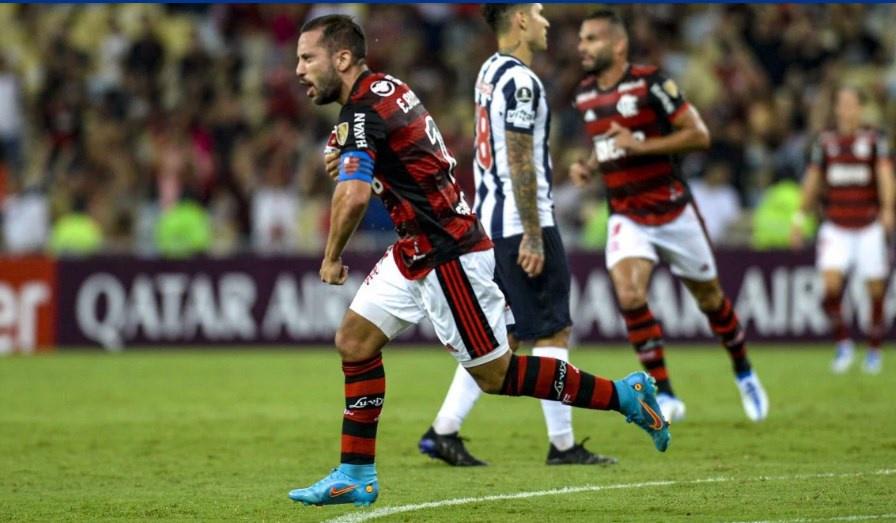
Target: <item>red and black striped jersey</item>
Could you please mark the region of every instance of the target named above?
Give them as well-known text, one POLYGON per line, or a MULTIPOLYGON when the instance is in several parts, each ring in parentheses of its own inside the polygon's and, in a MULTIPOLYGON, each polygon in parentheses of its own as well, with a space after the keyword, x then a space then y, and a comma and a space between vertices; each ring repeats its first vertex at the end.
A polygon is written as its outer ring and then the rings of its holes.
POLYGON ((849 135, 844 135, 832 130, 822 132, 812 146, 810 157, 810 163, 821 169, 823 183, 822 200, 825 218, 842 227, 855 228, 864 227, 877 219, 880 210, 877 165, 879 159, 888 157, 889 149, 887 137, 878 129, 864 127, 849 135))
POLYGON ((676 218, 691 199, 689 189, 680 174, 677 159, 669 155, 655 155, 627 156, 625 151, 616 147, 615 139, 607 134, 613 121, 629 129, 638 140, 670 134, 674 129, 671 122, 689 106, 673 80, 663 77, 654 66, 630 65, 618 83, 607 90, 599 88, 595 75, 589 75, 578 85, 574 105, 582 113, 587 133, 592 139, 595 153, 606 188, 611 213, 623 214, 638 223, 652 226, 666 223, 676 218))
POLYGON ((413 91, 404 83, 389 75, 366 71, 360 76, 353 87, 348 102, 343 106, 335 131, 337 144, 342 152, 365 151, 374 161, 372 189, 382 200, 390 215, 399 238, 393 248, 398 267, 408 279, 420 279, 436 266, 470 252, 491 248, 492 243, 478 219, 471 210, 452 173, 457 162, 449 152, 435 122, 413 91))

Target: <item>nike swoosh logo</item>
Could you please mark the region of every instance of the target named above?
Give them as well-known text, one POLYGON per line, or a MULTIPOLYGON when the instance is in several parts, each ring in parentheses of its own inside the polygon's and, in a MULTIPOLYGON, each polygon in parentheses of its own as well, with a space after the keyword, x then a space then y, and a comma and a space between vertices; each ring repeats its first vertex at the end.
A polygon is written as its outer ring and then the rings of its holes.
POLYGON ((639 401, 642 407, 648 414, 652 419, 653 423, 648 427, 654 430, 660 430, 663 428, 664 424, 662 417, 658 415, 655 411, 642 400, 639 401))
POLYGON ((329 494, 331 498, 335 498, 353 491, 357 487, 354 485, 351 485, 338 489, 334 487, 331 487, 329 494))

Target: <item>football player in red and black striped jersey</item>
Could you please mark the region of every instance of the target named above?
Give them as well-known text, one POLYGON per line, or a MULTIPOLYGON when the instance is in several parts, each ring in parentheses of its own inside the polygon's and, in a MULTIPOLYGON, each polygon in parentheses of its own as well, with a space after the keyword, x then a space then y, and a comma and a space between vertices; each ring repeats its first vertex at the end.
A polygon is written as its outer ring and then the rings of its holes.
POLYGON ((409 86, 391 76, 369 71, 365 63, 366 39, 361 28, 345 15, 329 15, 309 20, 302 28, 297 47, 297 75, 307 94, 317 104, 339 103, 343 108, 328 145, 337 183, 332 199, 330 230, 320 271, 321 281, 338 286, 347 280, 348 268, 342 262, 342 252, 362 219, 372 193, 381 196, 400 237, 364 280, 336 333, 335 343, 341 357, 345 383, 340 465, 327 476, 309 487, 292 490, 288 497, 300 503, 318 505, 348 503, 368 505, 376 500, 379 488, 374 463, 378 422, 385 398, 386 379, 381 356, 382 347, 408 327, 428 317, 443 345, 473 377, 484 392, 512 396, 529 396, 597 410, 617 410, 648 433, 658 451, 666 451, 670 440, 668 424, 662 419, 654 388, 645 372, 637 372, 615 382, 581 371, 567 362, 547 357, 513 355, 509 350, 505 317, 506 300, 494 280, 495 260, 491 241, 466 203, 452 174, 455 162, 431 116, 409 86))
POLYGON ((854 346, 840 310, 846 274, 850 272, 865 282, 870 300, 871 318, 868 335, 868 351, 863 368, 868 373, 876 374, 882 369, 881 346, 884 333, 884 299, 888 273, 887 237, 894 233, 894 202, 896 198, 892 160, 887 136, 878 129, 862 125, 863 95, 854 87, 842 87, 836 94, 834 108, 836 128, 821 133, 812 147, 809 166, 803 179, 803 197, 799 213, 795 216, 793 234, 795 246, 802 246, 802 227, 807 212, 813 211, 819 200, 823 203, 824 221, 819 229, 817 243, 817 266, 822 274, 824 285, 823 307, 829 319, 837 349, 831 368, 834 373, 843 373, 851 366, 854 355, 854 346))
POLYGON ((768 399, 747 357, 743 329, 731 304, 719 284, 713 253, 699 214, 679 170, 677 154, 709 147, 710 135, 697 110, 687 102, 674 81, 662 75, 655 66, 631 64, 628 60, 628 36, 622 20, 611 10, 600 10, 588 16, 581 25, 578 50, 586 75, 578 87, 574 104, 582 115, 593 146, 591 157, 570 166, 572 180, 583 185, 599 172, 606 187, 610 211, 606 260, 630 340, 645 368, 657 379, 660 403, 668 419, 673 421, 684 418, 685 404, 674 395, 665 364, 662 332, 649 307, 647 299, 650 275, 658 261, 665 261, 690 291, 731 357, 745 412, 752 421, 760 421, 767 416, 768 399))

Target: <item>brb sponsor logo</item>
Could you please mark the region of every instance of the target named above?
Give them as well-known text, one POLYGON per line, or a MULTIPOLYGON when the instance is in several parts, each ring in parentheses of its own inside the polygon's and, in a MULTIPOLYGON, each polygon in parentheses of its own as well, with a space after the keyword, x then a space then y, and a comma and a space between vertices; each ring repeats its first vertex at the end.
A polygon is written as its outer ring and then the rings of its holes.
POLYGON ((0 259, 0 320, 0 355, 15 352, 29 353, 38 350, 51 349, 54 343, 54 313, 55 307, 53 287, 55 282, 55 264, 50 260, 40 258, 0 259))

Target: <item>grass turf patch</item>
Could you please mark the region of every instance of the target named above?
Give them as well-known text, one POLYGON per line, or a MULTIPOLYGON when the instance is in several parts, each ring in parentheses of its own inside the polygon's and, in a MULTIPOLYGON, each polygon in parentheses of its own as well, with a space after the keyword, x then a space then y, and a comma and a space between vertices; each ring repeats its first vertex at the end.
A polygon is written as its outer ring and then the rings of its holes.
MULTIPOLYGON (((453 469, 416 453, 416 443, 437 412, 454 370, 453 360, 441 350, 387 350, 384 359, 388 385, 377 445, 381 496, 373 508, 585 485, 603 486, 669 480, 669 485, 611 489, 434 508, 389 516, 377 521, 727 521, 833 517, 892 513, 896 474, 874 474, 883 469, 896 469, 896 422, 890 397, 896 388, 896 374, 889 368, 875 378, 855 371, 841 377, 828 374, 828 348, 771 346, 754 349, 751 356, 771 398, 770 418, 760 425, 749 422, 743 414, 727 356, 721 348, 671 348, 666 355, 676 392, 688 405, 688 419, 672 426, 673 441, 667 454, 656 453, 648 436, 617 414, 575 410, 576 438, 590 436, 589 449, 620 458, 616 466, 544 466, 548 446, 540 405, 530 398, 483 397, 463 427, 470 451, 491 465, 475 469, 453 469)), ((0 358, 0 520, 200 520, 317 521, 370 510, 346 506, 307 508, 288 501, 286 491, 315 482, 338 463, 342 402, 342 377, 336 354, 323 350, 149 351, 115 354, 79 353, 0 358)), ((583 369, 616 379, 639 366, 629 348, 619 347, 572 351, 572 361, 583 369)))

